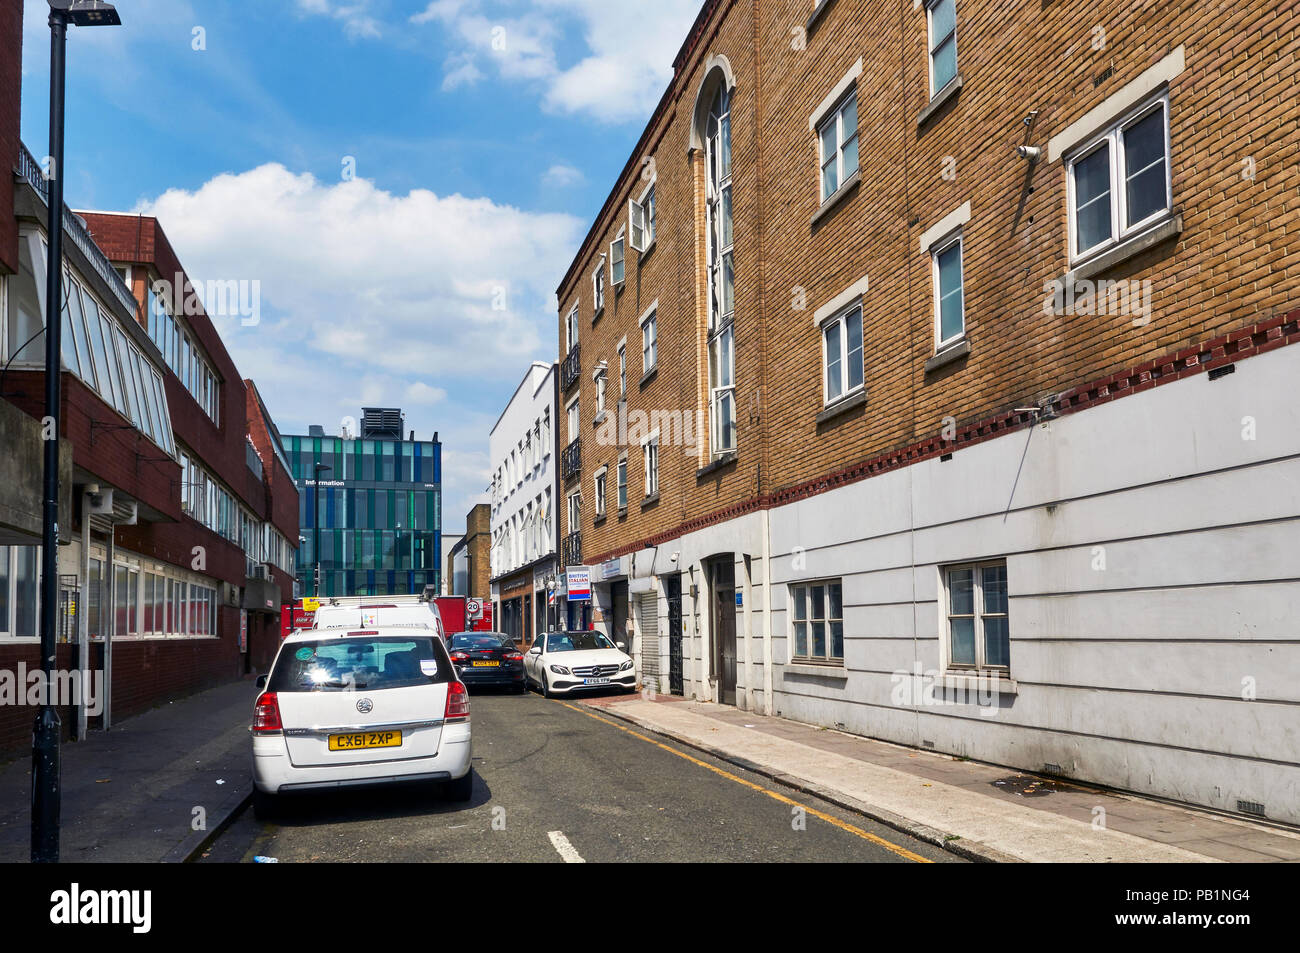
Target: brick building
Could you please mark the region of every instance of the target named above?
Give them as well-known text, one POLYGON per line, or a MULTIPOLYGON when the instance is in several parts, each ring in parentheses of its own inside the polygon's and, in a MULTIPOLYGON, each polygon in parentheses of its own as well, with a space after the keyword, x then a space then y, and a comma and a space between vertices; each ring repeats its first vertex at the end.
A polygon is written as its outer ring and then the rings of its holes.
POLYGON ((1291 226, 1300 211, 1300 127, 1285 95, 1300 78, 1295 18, 1259 0, 1219 8, 940 0, 882 3, 708 0, 674 61, 674 77, 560 286, 562 561, 591 567, 600 628, 632 644, 645 682, 666 690, 935 750, 1295 822, 1300 765, 1289 726, 1299 696, 1300 534, 1300 416, 1287 384, 1300 374, 1300 236, 1291 226))
MULTIPOLYGON (((449 552, 447 558, 447 571, 451 575, 452 585, 448 594, 469 596, 489 603, 491 567, 490 559, 491 545, 491 508, 487 503, 475 505, 466 515, 466 531, 449 552)), ((494 611, 499 612, 499 606, 494 606, 494 611)))
MULTIPOLYGON (((265 663, 278 645, 278 605, 292 596, 292 545, 297 536, 296 492, 275 466, 266 437, 275 430, 260 400, 245 386, 202 305, 183 306, 193 288, 157 221, 150 217, 66 212, 64 225, 58 654, 59 669, 103 673, 106 690, 99 703, 61 711, 65 732, 74 736, 176 697, 233 679, 265 663), (181 306, 168 310, 154 291, 159 282, 179 282, 181 306)), ((0 18, 0 146, 8 150, 12 178, 0 192, 0 361, 0 438, 7 448, 0 479, 0 667, 9 675, 39 667, 38 586, 48 183, 39 164, 19 141, 22 4, 12 4, 0 18)), ((17 752, 29 746, 34 711, 26 705, 0 706, 0 751, 17 752)))

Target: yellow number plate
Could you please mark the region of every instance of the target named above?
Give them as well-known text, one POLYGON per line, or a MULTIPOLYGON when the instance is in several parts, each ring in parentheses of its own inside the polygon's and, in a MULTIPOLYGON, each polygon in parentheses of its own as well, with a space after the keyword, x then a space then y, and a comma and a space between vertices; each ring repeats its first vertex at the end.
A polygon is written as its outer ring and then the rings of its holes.
POLYGON ((472 661, 472 667, 499 667, 499 661, 472 661))
POLYGON ((371 748, 399 747, 402 743, 402 733, 398 731, 383 731, 381 732, 371 732, 330 735, 328 739, 328 748, 332 751, 340 751, 371 748))

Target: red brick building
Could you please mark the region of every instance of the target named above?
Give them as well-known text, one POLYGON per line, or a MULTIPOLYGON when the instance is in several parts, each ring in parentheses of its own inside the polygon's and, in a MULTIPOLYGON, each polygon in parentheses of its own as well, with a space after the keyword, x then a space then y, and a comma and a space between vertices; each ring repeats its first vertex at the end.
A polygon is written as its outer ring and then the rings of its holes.
MULTIPOLYGON (((64 708, 63 724, 70 736, 265 666, 278 643, 278 607, 292 598, 292 561, 297 539, 297 499, 270 416, 252 384, 244 382, 202 306, 186 300, 194 290, 158 222, 150 217, 68 213, 65 217, 59 583, 59 666, 104 675, 105 696, 80 709, 64 708), (159 280, 177 282, 184 295, 158 295, 159 280)), ((0 299, 4 321, 0 342, 0 438, 11 451, 0 468, 0 675, 38 668, 38 585, 46 253, 47 183, 39 164, 18 141, 22 4, 6 4, 0 20, 0 141, 14 176, 0 192, 0 299)), ((0 706, 0 751, 16 751, 29 744, 33 710, 21 703, 0 706)))
POLYGON ((1299 587, 1300 422, 1290 384, 1300 373, 1300 188, 1300 130, 1292 104, 1300 37, 1293 12, 1259 0, 1229 5, 1011 4, 994 0, 758 0, 707 0, 673 64, 674 77, 559 287, 563 562, 590 566, 602 625, 633 644, 643 679, 657 688, 937 750, 1296 822, 1300 767, 1290 727, 1300 694, 1299 587))

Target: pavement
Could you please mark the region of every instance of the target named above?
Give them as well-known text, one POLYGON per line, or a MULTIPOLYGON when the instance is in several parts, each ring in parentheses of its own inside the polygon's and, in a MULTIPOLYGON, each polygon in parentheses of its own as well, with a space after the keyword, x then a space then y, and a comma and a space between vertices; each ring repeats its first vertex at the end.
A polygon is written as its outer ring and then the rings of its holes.
MULTIPOLYGON (((63 862, 174 862, 186 860, 241 809, 252 791, 248 725, 257 693, 252 678, 214 688, 158 707, 118 723, 108 732, 91 731, 86 741, 63 744, 61 751, 62 823, 59 854, 63 862)), ((21 757, 0 767, 0 862, 26 862, 30 855, 31 758, 21 757)))
POLYGON ((1023 773, 1012 769, 899 746, 833 730, 678 697, 636 695, 588 699, 585 705, 827 801, 851 809, 923 841, 941 845, 970 859, 1000 862, 1300 862, 1300 832, 1146 798, 1023 773))

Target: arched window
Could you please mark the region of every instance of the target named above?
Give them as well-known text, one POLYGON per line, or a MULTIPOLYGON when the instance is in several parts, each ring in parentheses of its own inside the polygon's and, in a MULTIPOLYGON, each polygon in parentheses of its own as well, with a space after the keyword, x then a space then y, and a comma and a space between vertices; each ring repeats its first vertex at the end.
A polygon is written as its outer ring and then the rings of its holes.
POLYGON ((729 84, 718 82, 705 122, 704 145, 706 168, 707 252, 709 299, 708 338, 709 399, 711 450, 714 455, 734 450, 736 445, 736 424, 734 382, 734 326, 735 272, 732 200, 732 163, 729 84))

